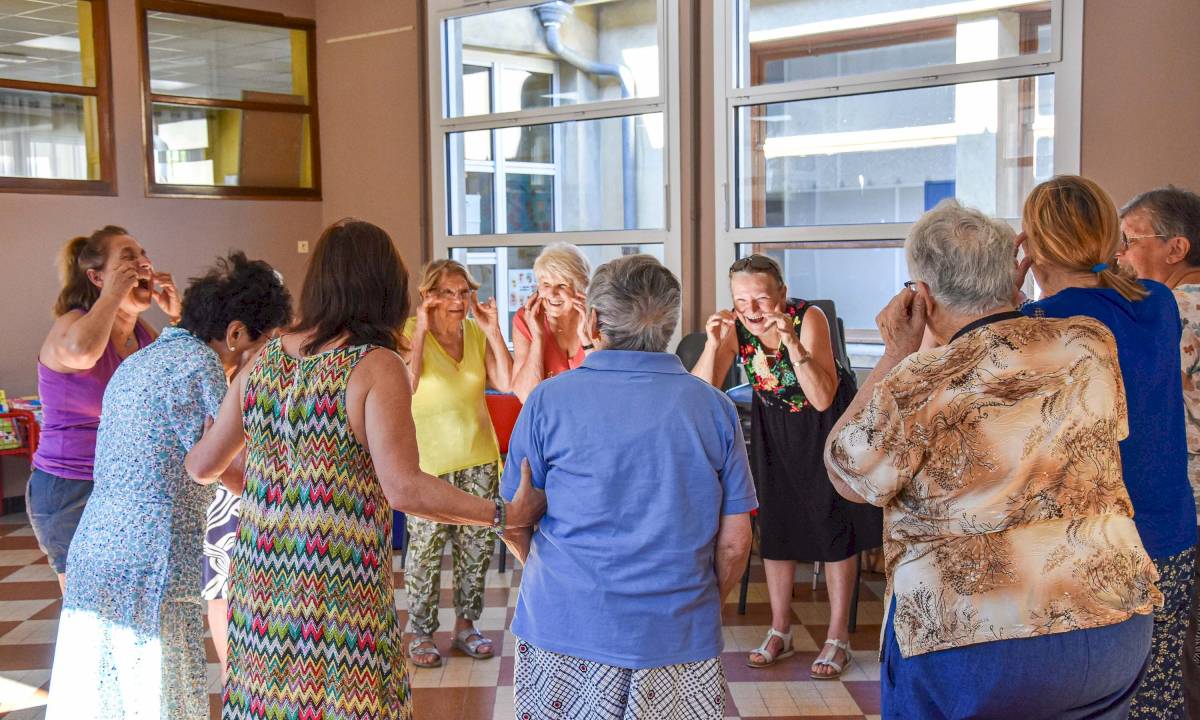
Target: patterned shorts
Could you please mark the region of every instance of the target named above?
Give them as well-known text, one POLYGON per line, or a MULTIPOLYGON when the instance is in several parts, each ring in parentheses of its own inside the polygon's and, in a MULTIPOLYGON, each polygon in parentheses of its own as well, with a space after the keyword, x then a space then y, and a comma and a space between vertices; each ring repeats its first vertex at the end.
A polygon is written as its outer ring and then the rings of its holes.
POLYGON ((1151 657, 1145 676, 1132 701, 1129 716, 1132 720, 1171 720, 1185 717, 1184 685, 1183 678, 1184 643, 1194 578, 1196 547, 1191 547, 1175 555, 1153 559, 1160 576, 1158 586, 1164 597, 1164 606, 1155 612, 1151 657))
POLYGON ((719 720, 724 716, 726 683, 723 668, 719 658, 639 670, 616 667, 544 650, 518 638, 514 690, 516 720, 719 720))

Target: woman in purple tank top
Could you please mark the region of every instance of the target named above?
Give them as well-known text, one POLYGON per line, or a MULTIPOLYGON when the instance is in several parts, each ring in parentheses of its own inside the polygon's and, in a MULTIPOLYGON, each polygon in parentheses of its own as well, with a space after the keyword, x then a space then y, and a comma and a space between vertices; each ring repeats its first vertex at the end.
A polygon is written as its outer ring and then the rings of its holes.
POLYGON ((170 273, 156 273, 144 249, 125 229, 109 225, 86 237, 76 237, 64 248, 60 260, 63 285, 54 309, 56 319, 39 353, 38 378, 44 416, 39 447, 32 461, 33 470, 26 492, 26 505, 33 531, 65 589, 67 551, 91 491, 96 438, 104 390, 118 365, 129 355, 152 342, 157 334, 138 317, 155 302, 174 323, 180 315, 180 299, 170 273))

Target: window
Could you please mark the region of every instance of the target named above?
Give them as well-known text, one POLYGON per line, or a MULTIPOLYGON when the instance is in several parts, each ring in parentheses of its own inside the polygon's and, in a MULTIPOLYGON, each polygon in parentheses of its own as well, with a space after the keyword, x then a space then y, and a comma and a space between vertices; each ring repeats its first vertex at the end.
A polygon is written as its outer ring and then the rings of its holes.
POLYGON ((23 192, 49 192, 115 195, 115 177, 112 135, 110 61, 107 20, 108 12, 105 0, 58 0, 52 3, 33 0, 8 0, 0 6, 0 190, 23 192))
POLYGON ((428 30, 434 256, 469 258, 479 279, 495 278, 498 304, 511 315, 509 280, 519 281, 542 247, 560 239, 578 244, 598 262, 633 248, 650 248, 679 272, 677 133, 672 131, 678 100, 672 77, 676 63, 667 50, 676 44, 677 3, 667 0, 609 0, 597 3, 537 2, 522 0, 482 4, 459 0, 433 0, 430 5, 428 30))
POLYGON ((880 348, 873 317, 908 279, 902 246, 912 222, 942 199, 949 196, 1017 224, 1023 198, 1037 182, 1078 168, 1081 4, 1080 0, 961 0, 947 1, 887 0, 835 3, 818 0, 715 0, 718 56, 716 129, 725 150, 718 155, 715 201, 727 211, 718 214, 718 293, 727 293, 726 267, 737 257, 754 251, 772 255, 782 263, 792 295, 836 302, 855 364, 871 365, 880 348))
POLYGON ((311 20, 288 18, 278 14, 173 0, 141 0, 139 9, 146 116, 146 170, 150 195, 176 195, 320 199, 320 190, 315 69, 314 24, 311 20))

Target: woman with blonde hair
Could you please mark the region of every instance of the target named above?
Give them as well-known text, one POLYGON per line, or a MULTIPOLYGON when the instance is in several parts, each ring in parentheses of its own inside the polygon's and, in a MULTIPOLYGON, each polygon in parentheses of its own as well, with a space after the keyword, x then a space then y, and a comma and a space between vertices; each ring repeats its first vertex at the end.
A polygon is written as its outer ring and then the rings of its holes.
POLYGON ((1128 410, 1129 436, 1119 444, 1124 478, 1135 513, 1133 517, 1144 545, 1159 573, 1164 603, 1155 616, 1152 652, 1145 677, 1132 702, 1130 718, 1183 718, 1184 695, 1181 663, 1198 527, 1187 474, 1187 451, 1179 353, 1181 323, 1177 304, 1170 289, 1155 280, 1137 280, 1131 271, 1116 264, 1115 257, 1121 248, 1121 231, 1116 207, 1109 196, 1094 182, 1078 176, 1058 176, 1035 187, 1023 204, 1023 240, 1026 256, 1019 267, 1018 282, 1030 268, 1043 292, 1042 299, 1021 306, 1026 316, 1061 318, 1085 315, 1101 321, 1115 336, 1128 410))
POLYGON ((568 243, 555 243, 546 247, 534 262, 534 272, 538 289, 515 314, 513 324, 514 361, 512 391, 524 402, 534 387, 543 380, 579 366, 584 360, 586 352, 592 348, 593 340, 587 337, 584 323, 586 295, 590 274, 590 265, 578 247, 568 243))
MULTIPOLYGON (((422 300, 415 317, 408 320, 404 332, 408 347, 401 348, 413 390, 412 410, 422 470, 464 491, 487 499, 495 496, 498 489, 499 447, 484 398, 488 387, 507 393, 511 384, 512 358, 500 330, 495 298, 480 304, 477 295, 479 284, 461 263, 443 258, 427 264, 419 288, 422 300)), ((430 669, 443 663, 432 634, 437 630, 441 561, 446 541, 452 544, 455 614, 453 645, 474 659, 493 657, 493 643, 473 626, 483 611, 484 582, 495 540, 487 528, 450 525, 412 516, 406 518, 409 541, 405 566, 405 585, 411 626, 415 635, 408 649, 415 666, 430 669)))
POLYGON ((40 443, 32 461, 33 471, 26 490, 26 505, 34 535, 65 590, 68 550, 92 490, 93 465, 104 390, 122 360, 152 342, 158 334, 140 318, 141 314, 157 303, 172 322, 179 320, 182 307, 171 274, 156 272, 143 247, 123 228, 111 225, 70 241, 60 256, 62 285, 54 310, 56 319, 43 344, 38 357, 38 387, 45 411, 40 443))

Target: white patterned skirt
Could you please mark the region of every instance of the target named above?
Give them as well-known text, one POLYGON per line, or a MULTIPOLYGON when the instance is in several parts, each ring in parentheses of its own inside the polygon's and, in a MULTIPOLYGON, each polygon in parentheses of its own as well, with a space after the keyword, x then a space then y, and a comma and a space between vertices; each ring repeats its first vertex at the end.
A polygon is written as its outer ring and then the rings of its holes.
POLYGON ((231 493, 222 485, 218 484, 215 498, 207 512, 206 529, 203 550, 203 587, 201 595, 204 600, 226 599, 231 554, 236 542, 240 509, 240 496, 231 493))
POLYGON ((617 667, 544 650, 517 637, 514 691, 515 720, 719 720, 724 717, 726 684, 723 668, 719 658, 639 670, 617 667))

